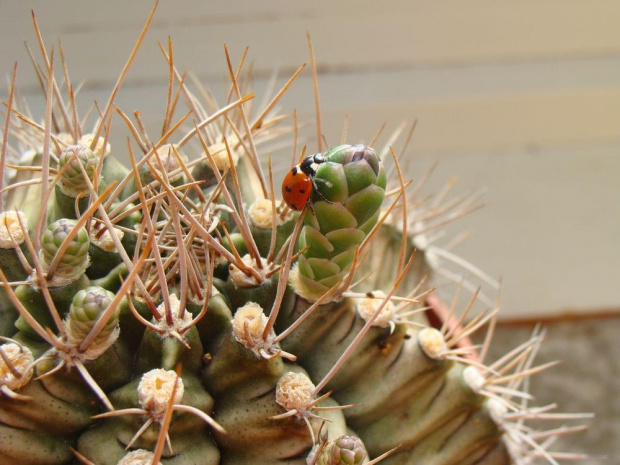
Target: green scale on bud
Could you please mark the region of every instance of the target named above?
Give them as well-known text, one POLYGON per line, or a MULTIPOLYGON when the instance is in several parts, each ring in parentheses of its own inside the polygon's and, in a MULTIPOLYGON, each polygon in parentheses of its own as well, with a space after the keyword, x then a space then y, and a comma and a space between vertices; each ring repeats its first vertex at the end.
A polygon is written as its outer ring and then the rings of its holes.
POLYGON ((306 210, 303 229, 298 240, 299 249, 308 248, 299 258, 298 267, 291 277, 291 283, 296 292, 309 300, 316 300, 333 286, 343 280, 350 268, 357 249, 377 222, 381 205, 385 196, 386 180, 385 170, 375 151, 371 148, 361 145, 340 145, 323 154, 326 162, 320 164, 316 172, 315 183, 320 192, 313 195, 313 208, 306 210))

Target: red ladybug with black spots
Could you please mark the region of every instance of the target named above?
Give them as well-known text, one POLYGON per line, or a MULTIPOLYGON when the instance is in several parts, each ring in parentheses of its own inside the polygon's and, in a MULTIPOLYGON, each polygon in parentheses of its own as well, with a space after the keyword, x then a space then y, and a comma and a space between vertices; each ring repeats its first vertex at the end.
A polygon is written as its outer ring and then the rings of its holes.
POLYGON ((307 204, 311 205, 311 195, 315 191, 320 198, 330 203, 320 192, 317 188, 315 177, 319 165, 327 161, 323 154, 318 153, 307 157, 299 164, 293 167, 286 175, 283 181, 282 188, 282 196, 284 200, 290 208, 297 211, 302 211, 307 204))

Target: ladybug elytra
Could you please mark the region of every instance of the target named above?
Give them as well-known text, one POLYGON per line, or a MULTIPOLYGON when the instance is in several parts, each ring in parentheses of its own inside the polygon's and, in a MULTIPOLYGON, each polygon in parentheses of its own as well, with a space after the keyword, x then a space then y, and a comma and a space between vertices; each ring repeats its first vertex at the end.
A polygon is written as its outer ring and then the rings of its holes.
POLYGON ((307 157, 299 164, 293 167, 286 175, 283 181, 282 188, 282 196, 284 200, 291 209, 298 211, 302 211, 306 204, 310 204, 312 192, 315 191, 324 200, 329 202, 318 190, 316 186, 315 176, 319 165, 327 161, 323 155, 318 153, 307 157))

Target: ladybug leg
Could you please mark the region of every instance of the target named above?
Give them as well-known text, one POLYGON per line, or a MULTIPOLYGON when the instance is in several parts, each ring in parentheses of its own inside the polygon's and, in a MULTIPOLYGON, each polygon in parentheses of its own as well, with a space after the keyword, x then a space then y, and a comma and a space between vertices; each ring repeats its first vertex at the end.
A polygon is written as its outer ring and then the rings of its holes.
POLYGON ((331 187, 333 185, 330 182, 319 178, 319 179, 312 178, 312 182, 314 191, 318 195, 320 199, 330 204, 334 203, 333 202, 329 200, 321 193, 316 184, 318 180, 319 181, 323 182, 327 187, 331 187))
POLYGON ((333 186, 334 185, 330 182, 324 179, 320 178, 312 178, 314 179, 315 187, 317 182, 321 182, 324 185, 329 188, 333 186))
POLYGON ((310 210, 312 214, 312 215, 316 217, 316 215, 311 198, 309 198, 306 205, 310 210))

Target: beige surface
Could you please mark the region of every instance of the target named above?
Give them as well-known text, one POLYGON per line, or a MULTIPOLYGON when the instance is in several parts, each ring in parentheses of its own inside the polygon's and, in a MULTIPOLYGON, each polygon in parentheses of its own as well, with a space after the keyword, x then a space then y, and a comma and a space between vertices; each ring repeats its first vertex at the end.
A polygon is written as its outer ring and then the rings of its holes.
MULTIPOLYGON (((325 130, 329 142, 338 142, 345 112, 350 115, 349 141, 369 140, 384 120, 394 129, 402 120, 420 121, 411 150, 416 157, 412 174, 417 177, 433 160, 442 159, 428 190, 457 175, 460 189, 471 190, 488 186, 490 206, 461 224, 477 232, 458 251, 492 276, 504 276, 504 315, 512 317, 620 308, 617 265, 620 261, 620 26, 620 2, 576 0, 502 2, 477 0, 469 2, 353 1, 241 1, 162 1, 144 46, 117 101, 126 110, 140 109, 150 131, 159 128, 164 104, 166 68, 155 42, 173 36, 178 66, 190 68, 221 92, 220 79, 226 74, 221 44, 226 41, 236 59, 247 44, 257 72, 259 95, 275 66, 286 76, 307 58, 305 30, 312 33, 320 68, 325 130)), ((150 1, 0 1, 0 71, 8 72, 14 60, 19 60, 22 89, 36 111, 42 107, 36 84, 22 41, 35 45, 28 9, 34 8, 49 47, 61 34, 73 80, 87 80, 81 92, 84 109, 93 99, 104 100, 126 58, 150 7, 150 1)), ((302 117, 312 115, 311 83, 307 74, 298 81, 283 103, 286 108, 296 107, 302 117)), ((121 130, 113 144, 121 144, 126 134, 121 130)))

